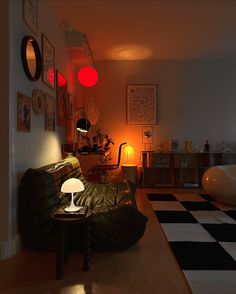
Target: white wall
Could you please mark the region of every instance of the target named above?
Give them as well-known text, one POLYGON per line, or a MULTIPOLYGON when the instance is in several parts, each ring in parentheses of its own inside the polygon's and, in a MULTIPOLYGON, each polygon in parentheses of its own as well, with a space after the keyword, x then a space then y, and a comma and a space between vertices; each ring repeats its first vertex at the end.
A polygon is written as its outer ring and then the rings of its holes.
POLYGON ((56 132, 49 132, 45 131, 45 115, 36 116, 31 108, 31 131, 27 133, 17 131, 16 126, 17 90, 30 97, 34 89, 40 89, 50 94, 55 97, 56 93, 55 89, 52 89, 42 82, 41 78, 37 81, 33 82, 28 79, 24 72, 21 59, 21 44, 22 38, 26 35, 33 35, 37 40, 42 53, 41 39, 42 41, 41 33, 45 34, 55 49, 56 55, 56 69, 60 70, 68 82, 68 90, 73 94, 74 88, 73 81, 70 80, 72 73, 72 69, 69 64, 65 47, 63 33, 54 15, 50 2, 46 1, 38 1, 38 32, 36 36, 32 33, 23 20, 22 1, 9 1, 10 9, 10 83, 10 95, 9 99, 10 111, 9 129, 10 143, 9 151, 10 155, 9 168, 9 172, 10 176, 9 185, 11 189, 10 195, 7 194, 0 197, 5 197, 9 202, 9 207, 8 216, 10 220, 9 229, 9 246, 8 255, 10 256, 18 250, 18 217, 17 213, 18 203, 18 187, 22 174, 29 168, 36 168, 46 164, 54 162, 61 159, 61 145, 64 141, 66 132, 65 128, 56 126, 56 132))
MULTIPOLYGON (((14 155, 16 172, 23 172, 26 167, 37 167, 59 159, 61 155, 60 153, 61 141, 64 140, 65 132, 65 128, 56 126, 56 132, 45 132, 45 119, 44 115, 37 117, 31 109, 31 133, 25 133, 19 132, 15 130, 16 122, 16 94, 18 90, 28 96, 31 96, 33 90, 37 88, 42 90, 54 96, 55 97, 56 92, 44 83, 43 83, 41 78, 35 82, 30 81, 27 77, 24 72, 20 55, 21 42, 23 37, 28 34, 32 34, 22 19, 22 5, 21 1, 14 1, 13 10, 13 18, 14 26, 12 34, 13 38, 12 51, 13 55, 12 65, 13 63, 12 82, 12 100, 15 107, 14 108, 13 118, 15 122, 14 125, 14 136, 15 146, 14 155)), ((64 37, 55 17, 48 1, 38 1, 38 33, 36 38, 41 49, 42 38, 40 34, 44 33, 54 47, 56 54, 56 68, 60 70, 66 78, 69 74, 68 62, 64 42, 64 37)))
POLYGON ((236 73, 236 60, 188 60, 182 61, 98 61, 95 65, 99 73, 99 81, 96 86, 96 96, 101 106, 101 115, 97 126, 103 128, 108 128, 110 136, 115 139, 116 145, 116 149, 121 141, 126 141, 136 149, 136 162, 140 164, 139 157, 140 153, 145 147, 142 143, 142 126, 126 125, 126 84, 158 84, 158 101, 157 106, 158 120, 158 124, 154 126, 154 139, 152 149, 157 149, 159 144, 169 139, 179 139, 181 146, 185 140, 192 140, 194 149, 202 147, 206 139, 208 139, 213 150, 216 146, 217 141, 221 139, 226 139, 236 141, 236 85, 235 81, 236 73))
POLYGON ((9 86, 8 88, 9 80, 9 16, 8 1, 0 1, 0 18, 1 20, 0 33, 4 42, 2 42, 1 47, 0 61, 1 67, 0 91, 1 95, 0 104, 1 113, 0 118, 0 134, 1 138, 0 149, 0 213, 0 259, 8 255, 7 241, 9 238, 9 196, 8 198, 9 192, 9 97, 9 86))

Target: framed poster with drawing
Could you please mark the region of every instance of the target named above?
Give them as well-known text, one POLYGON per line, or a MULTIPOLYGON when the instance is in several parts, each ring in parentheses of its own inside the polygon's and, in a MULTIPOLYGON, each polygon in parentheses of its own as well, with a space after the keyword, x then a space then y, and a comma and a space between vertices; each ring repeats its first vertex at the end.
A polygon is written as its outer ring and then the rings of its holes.
POLYGON ((71 120, 73 119, 73 97, 69 92, 68 94, 68 109, 67 111, 68 119, 71 120))
POLYGON ((55 86, 55 50, 47 38, 43 33, 42 35, 42 52, 43 66, 42 79, 44 83, 45 83, 52 88, 56 87, 55 86))
POLYGON ((55 101, 54 97, 46 93, 45 95, 46 103, 45 123, 45 130, 50 131, 55 131, 55 101))
POLYGON ((60 126, 67 126, 68 108, 68 100, 67 85, 67 81, 62 74, 58 71, 56 72, 57 80, 57 86, 56 90, 57 102, 57 124, 60 126))
POLYGON ((157 86, 153 84, 148 85, 127 85, 127 124, 140 125, 144 124, 149 125, 157 123, 157 86))
POLYGON ((38 0, 23 0, 23 18, 25 22, 27 25, 35 35, 37 35, 38 17, 38 0))
POLYGON ((19 131, 26 132, 30 132, 31 125, 30 114, 30 97, 26 96, 23 94, 19 92, 17 92, 17 130, 19 131))

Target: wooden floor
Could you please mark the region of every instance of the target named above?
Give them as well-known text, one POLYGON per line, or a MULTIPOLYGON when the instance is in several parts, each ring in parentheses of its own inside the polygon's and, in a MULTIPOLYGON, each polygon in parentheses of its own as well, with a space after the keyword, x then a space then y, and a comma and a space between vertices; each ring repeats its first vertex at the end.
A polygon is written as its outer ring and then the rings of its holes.
MULTIPOLYGON (((168 294, 172 293, 179 294, 191 293, 184 276, 179 268, 171 251, 162 230, 146 197, 146 192, 160 192, 164 189, 137 189, 137 202, 139 208, 149 219, 144 237, 133 247, 123 252, 101 253, 93 253, 92 258, 92 266, 89 272, 82 271, 82 254, 71 254, 65 268, 65 275, 63 280, 59 281, 55 280, 55 254, 51 253, 41 253, 30 251, 23 251, 16 256, 6 261, 0 261, 0 293, 41 294, 51 293, 72 294, 126 294, 130 293, 134 294, 153 293, 168 294)), ((165 188, 163 192, 170 193, 175 190, 165 188)), ((177 189, 182 192, 189 192, 189 188, 183 190, 177 189)))

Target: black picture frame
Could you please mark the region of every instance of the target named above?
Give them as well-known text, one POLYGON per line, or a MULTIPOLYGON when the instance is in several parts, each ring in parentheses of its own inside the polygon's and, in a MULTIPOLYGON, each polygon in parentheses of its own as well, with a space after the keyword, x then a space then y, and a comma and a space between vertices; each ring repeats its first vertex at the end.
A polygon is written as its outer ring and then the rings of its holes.
POLYGON ((23 66, 25 73, 29 79, 29 80, 33 81, 37 81, 40 77, 42 70, 42 59, 40 49, 38 44, 35 38, 31 36, 27 35, 28 36, 23 37, 21 45, 21 58, 23 66), (32 47, 34 51, 35 59, 35 74, 32 74, 30 70, 30 63, 28 62, 32 62, 32 60, 30 61, 28 60, 27 53, 27 49, 30 43, 31 43, 32 47))

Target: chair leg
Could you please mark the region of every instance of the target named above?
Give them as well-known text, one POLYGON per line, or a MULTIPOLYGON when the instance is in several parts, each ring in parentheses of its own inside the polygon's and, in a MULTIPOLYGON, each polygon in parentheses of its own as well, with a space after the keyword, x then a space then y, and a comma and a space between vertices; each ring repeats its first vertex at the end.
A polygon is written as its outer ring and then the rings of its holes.
POLYGON ((105 182, 106 184, 109 176, 109 171, 102 171, 101 174, 101 178, 100 176, 101 183, 103 183, 104 184, 105 182))

